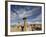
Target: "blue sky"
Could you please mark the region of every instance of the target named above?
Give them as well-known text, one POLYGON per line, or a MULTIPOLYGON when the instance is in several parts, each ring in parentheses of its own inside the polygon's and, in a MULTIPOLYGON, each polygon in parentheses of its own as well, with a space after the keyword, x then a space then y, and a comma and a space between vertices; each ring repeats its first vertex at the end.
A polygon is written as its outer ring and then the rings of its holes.
POLYGON ((11 10, 10 14, 11 12, 11 17, 9 18, 11 18, 10 22, 11 20, 11 25, 19 23, 18 22, 18 17, 20 20, 19 19, 20 23, 23 23, 24 22, 23 18, 26 17, 27 17, 27 22, 30 22, 28 23, 33 22, 33 23, 36 22, 41 23, 42 21, 42 17, 41 6, 32 6, 20 5, 11 5, 11 10))

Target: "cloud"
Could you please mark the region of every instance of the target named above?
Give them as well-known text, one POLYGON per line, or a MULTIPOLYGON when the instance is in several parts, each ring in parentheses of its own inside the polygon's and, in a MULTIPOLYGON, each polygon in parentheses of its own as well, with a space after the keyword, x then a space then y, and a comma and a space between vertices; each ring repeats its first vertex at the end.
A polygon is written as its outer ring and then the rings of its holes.
POLYGON ((34 19, 33 18, 34 23, 35 21, 38 22, 36 21, 42 22, 42 14, 41 14, 34 19))
POLYGON ((15 23, 11 23, 11 25, 18 25, 18 23, 16 21, 15 23))
POLYGON ((38 22, 26 22, 30 25, 31 24, 41 24, 43 23, 36 21, 38 22))
POLYGON ((11 11, 10 17, 13 18, 17 16, 16 13, 15 13, 11 11))
MULTIPOLYGON (((31 7, 21 7, 21 6, 18 7, 17 5, 17 8, 14 8, 13 12, 14 11, 14 13, 16 13, 20 18, 28 17, 28 16, 32 16, 33 14, 32 13, 40 8, 39 7, 31 8, 31 7), (19 7, 21 7, 20 9, 19 7), (28 10, 27 10, 28 9, 28 10)), ((16 6, 15 6, 16 7, 16 6)))
MULTIPOLYGON (((39 8, 40 7, 37 8, 37 7, 30 9, 30 6, 29 8, 26 8, 31 10, 27 10, 22 8, 18 9, 18 10, 14 8, 14 13, 12 10, 11 14, 12 12, 11 17, 12 22, 11 20, 12 24, 18 23, 17 22, 18 20, 17 19, 20 18, 21 19, 25 17, 26 15, 26 17, 34 15, 36 13, 37 15, 37 11, 39 8), (35 13, 35 11, 36 11, 36 12, 35 13), (17 17, 18 17, 19 18, 17 18, 17 17)), ((38 16, 31 21, 32 23, 36 22, 34 23, 40 23, 37 21, 41 21, 41 15, 38 16), (35 22, 32 22, 33 21, 35 22)), ((22 20, 21 23, 23 22, 22 20)), ((29 21, 29 23, 30 23, 30 22, 29 21)))
POLYGON ((41 14, 36 17, 37 18, 27 20, 28 24, 42 24, 42 14, 41 14))
POLYGON ((23 13, 18 15, 20 16, 18 17, 22 18, 25 17, 32 16, 34 11, 38 10, 40 8, 34 8, 31 10, 27 11, 23 11, 23 13))
POLYGON ((22 9, 22 11, 17 11, 19 17, 22 18, 30 16, 32 16, 32 12, 37 10, 39 8, 34 8, 34 9, 27 11, 26 11, 22 9), (21 12, 21 13, 20 14, 20 12, 21 12))

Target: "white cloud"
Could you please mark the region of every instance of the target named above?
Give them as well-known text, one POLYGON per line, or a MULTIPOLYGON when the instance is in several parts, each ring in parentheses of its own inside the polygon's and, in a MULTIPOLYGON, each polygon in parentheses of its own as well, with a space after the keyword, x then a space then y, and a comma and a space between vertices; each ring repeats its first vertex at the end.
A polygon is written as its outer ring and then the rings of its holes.
POLYGON ((11 12, 11 18, 13 18, 17 16, 16 13, 11 12))
MULTIPOLYGON (((19 14, 19 16, 20 18, 27 17, 32 15, 32 12, 36 11, 36 10, 40 8, 33 8, 32 10, 26 11, 22 9, 23 12, 19 14)), ((19 12, 21 12, 20 10, 19 12)))
POLYGON ((41 22, 37 22, 39 21, 35 22, 26 22, 29 24, 41 24, 41 22))
POLYGON ((15 12, 16 10, 15 14, 15 16, 17 12, 17 16, 18 14, 20 18, 22 18, 26 16, 27 17, 32 15, 32 12, 36 11, 36 10, 40 8, 34 8, 31 10, 27 11, 23 9, 18 10, 14 9, 15 12))
MULTIPOLYGON (((40 8, 33 8, 32 10, 26 11, 22 9, 15 12, 19 13, 18 14, 20 18, 22 18, 26 16, 27 17, 33 15, 32 12, 36 11, 36 10, 40 8)), ((35 20, 37 20, 41 19, 41 15, 40 14, 37 18, 33 19, 35 22, 28 22, 29 24, 32 23, 41 23, 35 20)), ((11 18, 11 20, 14 20, 16 18, 17 14, 16 13, 12 13, 11 18)), ((16 23, 12 23, 12 25, 14 24, 18 24, 16 23)), ((15 10, 15 9, 14 8, 14 10, 15 10)), ((21 24, 22 24, 22 23, 21 22, 21 24)))
POLYGON ((33 21, 37 21, 37 20, 41 21, 42 19, 42 15, 41 14, 34 19, 33 20, 33 21))
POLYGON ((18 23, 14 22, 16 23, 11 23, 11 25, 18 25, 18 23))
POLYGON ((21 14, 18 15, 20 16, 18 17, 23 18, 26 13, 25 11, 21 14))

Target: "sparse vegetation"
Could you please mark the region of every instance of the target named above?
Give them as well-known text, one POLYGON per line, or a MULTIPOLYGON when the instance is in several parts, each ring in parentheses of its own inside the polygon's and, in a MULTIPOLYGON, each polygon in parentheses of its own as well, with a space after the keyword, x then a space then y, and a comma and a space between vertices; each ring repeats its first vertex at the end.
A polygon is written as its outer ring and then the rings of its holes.
MULTIPOLYGON (((40 24, 29 24, 31 25, 26 24, 25 29, 26 27, 26 31, 38 31, 42 30, 42 25, 40 24)), ((25 31, 24 28, 24 24, 23 26, 21 25, 11 25, 11 30, 9 31, 14 32, 20 32, 25 31)))

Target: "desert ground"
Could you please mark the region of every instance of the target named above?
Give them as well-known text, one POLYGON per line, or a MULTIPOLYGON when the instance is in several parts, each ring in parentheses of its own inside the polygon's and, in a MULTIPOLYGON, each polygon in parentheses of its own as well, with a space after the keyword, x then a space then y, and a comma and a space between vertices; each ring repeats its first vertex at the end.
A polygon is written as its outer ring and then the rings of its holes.
POLYGON ((42 24, 29 24, 31 25, 25 24, 27 25, 11 25, 10 30, 12 32, 17 32, 28 31, 38 31, 42 30, 42 24))

